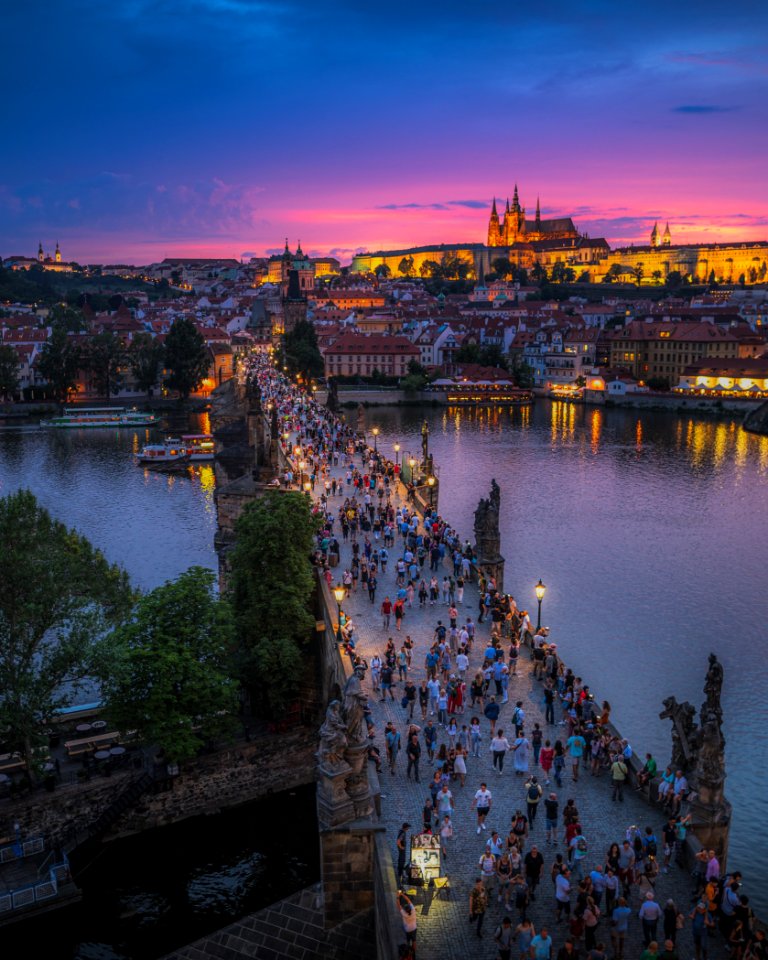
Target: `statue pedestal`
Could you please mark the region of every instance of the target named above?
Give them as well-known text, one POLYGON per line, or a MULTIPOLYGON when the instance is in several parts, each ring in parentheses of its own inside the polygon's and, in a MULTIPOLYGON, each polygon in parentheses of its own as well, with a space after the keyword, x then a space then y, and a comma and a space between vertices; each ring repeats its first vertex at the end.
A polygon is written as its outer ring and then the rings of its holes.
POLYGON ((354 812, 354 817, 359 819, 368 817, 373 813, 373 808, 367 774, 367 744, 360 744, 349 747, 345 752, 345 758, 351 768, 346 780, 346 787, 347 795, 352 804, 354 812))
POLYGON ((317 803, 318 821, 321 828, 327 829, 347 823, 355 818, 355 808, 353 802, 347 792, 347 779, 352 772, 352 768, 347 762, 331 769, 322 766, 318 766, 317 777, 318 782, 317 793, 317 803))
POLYGON ((504 591, 503 586, 505 558, 499 555, 478 559, 477 563, 479 571, 487 576, 492 576, 496 583, 497 593, 502 594, 504 591))

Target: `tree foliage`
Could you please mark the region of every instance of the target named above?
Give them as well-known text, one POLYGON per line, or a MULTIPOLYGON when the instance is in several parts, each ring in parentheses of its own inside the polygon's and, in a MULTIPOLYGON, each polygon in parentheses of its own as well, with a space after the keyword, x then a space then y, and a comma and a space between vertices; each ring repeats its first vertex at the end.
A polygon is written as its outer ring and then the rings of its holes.
POLYGON ((69 394, 76 389, 78 372, 81 362, 80 351, 76 343, 61 326, 54 326, 50 337, 43 346, 37 366, 40 374, 48 383, 52 393, 58 402, 66 404, 69 394))
POLYGON ((99 396, 109 399, 113 394, 118 392, 124 381, 122 369, 127 360, 127 352, 124 343, 117 335, 110 331, 104 331, 88 339, 83 356, 83 361, 91 374, 92 380, 99 396))
POLYGON ((268 490, 260 499, 247 505, 235 526, 236 543, 230 555, 229 597, 233 608, 239 644, 238 657, 242 681, 251 692, 253 702, 270 718, 279 718, 297 691, 303 664, 303 656, 314 628, 314 617, 311 604, 314 584, 309 558, 313 549, 313 535, 317 528, 317 520, 311 515, 309 499, 302 493, 268 490))
POLYGON ((162 344, 149 333, 141 333, 134 337, 128 350, 128 358, 134 378, 138 388, 149 395, 158 380, 159 369, 164 357, 164 350, 162 344))
POLYGON ((482 345, 474 343, 462 344, 454 357, 457 363, 469 363, 478 364, 482 366, 495 367, 506 369, 509 361, 498 344, 490 344, 482 345))
POLYGON ((229 604, 213 595, 214 573, 194 566, 176 580, 165 584, 141 598, 131 621, 118 628, 111 636, 116 660, 102 679, 102 693, 111 721, 120 729, 135 729, 143 743, 158 745, 170 761, 181 763, 193 757, 204 743, 231 732, 238 705, 237 686, 233 673, 231 658, 234 636, 233 621, 229 604))
POLYGON ((42 724, 55 710, 72 703, 87 678, 101 673, 108 648, 104 633, 127 615, 134 599, 125 572, 111 563, 84 537, 52 518, 29 491, 19 491, 0 500, 0 725, 7 740, 28 753, 39 739, 42 724))
POLYGON ((414 260, 413 256, 404 256, 399 263, 398 268, 399 273, 407 277, 411 277, 414 272, 414 260))
POLYGON ((210 357, 204 339, 195 326, 191 319, 184 317, 175 319, 165 340, 165 366, 170 372, 166 382, 167 387, 178 392, 181 399, 186 400, 192 392, 200 387, 208 372, 210 365, 210 357))
POLYGON ((300 374, 305 381, 324 376, 324 361, 319 349, 315 328, 310 320, 301 320, 296 323, 294 328, 284 335, 282 358, 290 375, 300 374))
POLYGON ((19 386, 19 362, 18 355, 11 345, 0 345, 0 396, 4 399, 13 398, 19 386))

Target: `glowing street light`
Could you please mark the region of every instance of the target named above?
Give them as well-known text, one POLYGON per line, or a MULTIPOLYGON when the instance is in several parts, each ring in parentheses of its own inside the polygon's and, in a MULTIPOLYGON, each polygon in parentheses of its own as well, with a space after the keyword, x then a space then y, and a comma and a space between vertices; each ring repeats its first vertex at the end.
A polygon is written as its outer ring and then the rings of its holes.
POLYGON ((372 428, 372 432, 374 439, 374 450, 377 454, 377 438, 379 433, 379 429, 378 427, 374 427, 372 428))
POLYGON ((342 645, 341 623, 342 603, 346 595, 346 591, 343 585, 340 584, 333 588, 333 593, 337 603, 337 643, 342 645))
POLYGON ((434 492, 434 488, 436 480, 434 476, 430 476, 427 480, 430 492, 430 508, 434 507, 433 506, 434 492))
POLYGON ((546 587, 540 578, 534 589, 538 603, 538 614, 536 631, 539 632, 541 628, 541 614, 542 602, 546 591, 546 587))
POLYGON ((400 443, 396 442, 394 444, 394 449, 396 456, 396 465, 399 466, 399 454, 401 447, 400 443))

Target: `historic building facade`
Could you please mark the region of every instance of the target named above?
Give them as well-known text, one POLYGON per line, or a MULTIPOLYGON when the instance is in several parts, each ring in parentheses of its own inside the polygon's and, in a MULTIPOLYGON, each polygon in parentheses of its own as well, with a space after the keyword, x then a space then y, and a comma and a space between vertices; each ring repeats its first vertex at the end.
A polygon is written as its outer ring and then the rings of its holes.
POLYGON ((504 216, 500 220, 494 197, 488 226, 487 239, 487 247, 508 247, 518 243, 557 240, 574 240, 580 237, 571 218, 541 219, 539 198, 537 199, 535 216, 533 220, 526 219, 526 211, 519 201, 518 188, 515 183, 512 205, 507 198, 504 216))

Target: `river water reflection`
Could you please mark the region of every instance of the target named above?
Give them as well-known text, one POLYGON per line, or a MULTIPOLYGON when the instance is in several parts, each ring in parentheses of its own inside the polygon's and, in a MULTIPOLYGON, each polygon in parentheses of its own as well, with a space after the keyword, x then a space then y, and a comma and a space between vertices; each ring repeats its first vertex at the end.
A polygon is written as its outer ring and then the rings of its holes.
MULTIPOLYGON (((753 829, 765 816, 761 763, 755 762, 765 738, 763 701, 768 679, 766 624, 768 620, 768 438, 743 433, 738 424, 667 413, 594 408, 544 400, 525 410, 372 408, 366 412, 367 427, 379 426, 378 447, 393 458, 392 443, 401 442, 401 456, 420 455, 420 426, 425 415, 430 427, 430 445, 440 477, 440 509, 465 537, 473 538, 473 512, 495 476, 502 494, 502 552, 506 558, 505 588, 536 614, 533 586, 540 576, 547 586, 542 615, 567 662, 590 683, 597 696, 610 699, 616 723, 639 751, 651 750, 666 762, 670 749, 669 724, 658 719, 662 699, 671 694, 700 706, 708 652, 717 652, 727 673, 724 695, 728 770, 727 793, 735 808, 730 861, 749 875, 749 864, 768 860, 768 836, 753 829)), ((768 912, 768 889, 757 871, 749 891, 764 917, 768 912)))

